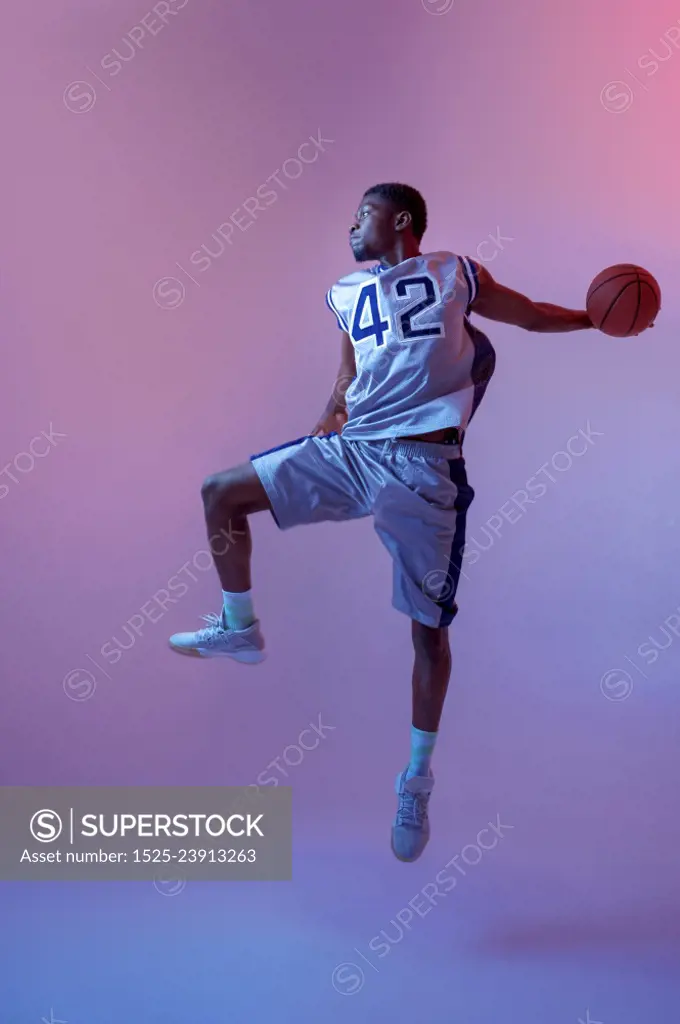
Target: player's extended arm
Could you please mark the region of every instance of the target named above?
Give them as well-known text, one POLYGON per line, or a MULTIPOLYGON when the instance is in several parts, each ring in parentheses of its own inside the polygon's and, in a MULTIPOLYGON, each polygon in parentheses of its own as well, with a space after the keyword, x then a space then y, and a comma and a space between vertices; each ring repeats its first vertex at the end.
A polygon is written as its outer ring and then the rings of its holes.
POLYGON ((593 325, 586 311, 578 311, 546 303, 535 303, 527 297, 496 282, 485 267, 478 266, 478 292, 470 307, 471 311, 483 317, 516 326, 529 331, 550 333, 565 332, 592 328, 593 325))
POLYGON ((348 389, 356 376, 356 367, 354 349, 350 336, 343 330, 341 346, 341 361, 336 380, 330 399, 319 421, 312 432, 313 436, 318 436, 336 431, 340 432, 347 419, 347 414, 345 396, 348 389))

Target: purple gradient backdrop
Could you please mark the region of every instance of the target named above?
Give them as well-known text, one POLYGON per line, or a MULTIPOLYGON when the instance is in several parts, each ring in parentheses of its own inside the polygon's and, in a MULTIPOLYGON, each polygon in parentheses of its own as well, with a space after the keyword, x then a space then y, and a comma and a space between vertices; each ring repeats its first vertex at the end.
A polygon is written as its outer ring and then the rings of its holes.
POLYGON ((648 10, 607 0, 552 7, 530 0, 515 9, 497 0, 424 3, 381 0, 241 4, 191 0, 159 30, 155 16, 138 52, 112 76, 110 55, 153 4, 46 1, 8 7, 3 17, 3 233, 0 313, 6 353, 0 388, 3 475, 2 522, 4 600, 2 782, 6 784, 248 784, 317 717, 333 729, 290 775, 295 807, 294 881, 290 884, 190 885, 172 899, 147 884, 1 886, 6 975, 0 1005, 4 1024, 60 1019, 76 1024, 293 1021, 578 1022, 633 1024, 678 1016, 677 749, 679 643, 660 626, 678 608, 678 300, 677 105, 680 94, 680 8, 665 0, 648 10), (490 324, 499 357, 497 374, 465 447, 475 500, 469 536, 487 547, 461 584, 461 614, 452 632, 454 675, 437 752, 432 842, 421 862, 404 867, 388 851, 393 779, 408 753, 411 654, 408 621, 390 608, 390 564, 368 521, 280 534, 267 515, 253 521, 255 593, 271 656, 258 671, 173 657, 165 639, 220 605, 216 577, 199 570, 185 595, 112 666, 99 653, 133 615, 205 545, 198 488, 205 475, 310 430, 330 392, 339 354, 338 332, 322 298, 327 287, 352 266, 346 230, 363 189, 385 178, 410 181, 425 193, 431 213, 426 245, 486 257, 493 275, 537 299, 581 307, 590 278, 610 263, 634 260, 656 273, 664 293, 664 311, 652 333, 623 343, 597 335, 537 337, 490 324), (192 283, 189 258, 248 198, 318 131, 329 142, 297 180, 280 177, 275 199, 192 283), (514 829, 398 942, 395 916, 497 814, 514 829), (490 544, 484 524, 588 423, 595 440, 522 516, 490 544), (49 426, 64 436, 26 473, 11 464, 49 426), (366 982, 349 998, 330 983, 333 969, 347 960, 362 968, 366 982), (68 699, 62 680, 78 667, 91 671, 97 688, 88 700, 68 699), (154 284, 172 275, 187 289, 177 309, 154 302, 154 284), (396 938, 381 961, 367 945, 383 929, 396 938), (652 637, 667 646, 651 664, 635 652, 652 637), (501 232, 501 247, 478 246, 501 232))

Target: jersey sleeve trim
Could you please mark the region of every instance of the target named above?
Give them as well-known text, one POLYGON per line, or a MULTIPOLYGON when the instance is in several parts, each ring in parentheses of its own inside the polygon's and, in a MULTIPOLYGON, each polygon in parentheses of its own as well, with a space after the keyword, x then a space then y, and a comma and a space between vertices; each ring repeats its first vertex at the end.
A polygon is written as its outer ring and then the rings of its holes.
POLYGON ((332 289, 329 289, 326 295, 326 303, 337 319, 339 329, 349 334, 349 328, 340 312, 339 312, 332 299, 332 289))
POLYGON ((466 281, 468 285, 470 295, 468 305, 474 301, 478 294, 479 287, 478 266, 475 262, 466 257, 460 257, 461 264, 466 281))

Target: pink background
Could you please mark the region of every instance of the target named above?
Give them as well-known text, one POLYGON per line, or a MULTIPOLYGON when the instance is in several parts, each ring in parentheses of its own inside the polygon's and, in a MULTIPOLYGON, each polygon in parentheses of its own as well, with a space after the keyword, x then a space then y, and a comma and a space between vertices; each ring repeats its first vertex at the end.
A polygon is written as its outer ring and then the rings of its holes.
POLYGON ((122 40, 151 10, 138 0, 42 3, 8 5, 4 13, 1 316, 5 358, 0 380, 4 618, 0 782, 15 785, 248 784, 319 718, 334 729, 288 776, 294 799, 294 881, 280 884, 190 884, 174 899, 145 883, 1 885, 7 978, 0 1003, 5 1024, 54 1018, 73 1024, 293 1021, 572 1022, 634 1024, 678 1015, 677 722, 680 641, 662 625, 678 609, 678 298, 677 104, 680 93, 680 9, 672 3, 478 3, 377 0, 239 4, 192 0, 161 24, 153 14, 136 51, 122 40), (390 608, 390 564, 368 521, 280 534, 267 515, 253 521, 255 594, 271 657, 259 670, 173 657, 166 636, 220 607, 214 573, 197 571, 185 594, 112 665, 100 653, 142 607, 205 545, 199 490, 204 476, 309 431, 328 398, 339 358, 339 333, 324 303, 324 290, 353 266, 346 232, 363 189, 381 180, 404 180, 423 191, 431 217, 424 247, 482 255, 495 277, 539 300, 581 307, 591 278, 610 263, 637 262, 656 274, 665 298, 655 330, 625 343, 596 334, 534 336, 479 321, 498 349, 498 371, 465 445, 475 493, 469 535, 488 547, 483 525, 546 463, 555 482, 467 568, 452 638, 454 675, 434 762, 433 840, 416 866, 398 864, 389 853, 394 777, 408 756, 411 651, 408 621, 390 608), (378 961, 367 946, 416 894, 496 816, 514 828, 378 961), (277 170, 276 199, 200 274, 189 259, 234 212, 277 170), (279 169, 317 131, 330 142, 294 181, 279 169), (564 472, 550 468, 552 458, 588 423, 596 439, 564 472), (154 301, 155 283, 171 275, 183 281, 185 297, 174 309, 154 301), (61 435, 45 458, 13 460, 49 425, 61 435), (665 649, 643 658, 637 648, 654 640, 665 649), (112 75, 113 49, 130 58, 112 75), (503 248, 477 247, 500 231, 503 248), (332 974, 346 960, 359 971, 332 974))

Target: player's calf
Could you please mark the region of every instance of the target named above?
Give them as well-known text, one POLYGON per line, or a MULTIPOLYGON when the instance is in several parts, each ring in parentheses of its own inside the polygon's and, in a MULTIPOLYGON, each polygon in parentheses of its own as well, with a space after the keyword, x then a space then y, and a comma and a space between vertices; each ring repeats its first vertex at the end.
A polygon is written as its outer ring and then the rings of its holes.
POLYGON ((201 488, 209 539, 214 562, 222 587, 225 612, 228 621, 234 628, 244 628, 254 620, 250 590, 250 564, 252 544, 247 518, 249 514, 271 508, 270 503, 261 481, 251 464, 247 463, 208 477, 201 488), (218 546, 212 542, 217 537, 225 535, 235 536, 236 542, 218 546))
POLYGON ((412 619, 412 635, 415 657, 412 686, 413 698, 413 715, 411 733, 411 757, 407 768, 397 777, 396 788, 398 799, 397 815, 392 828, 392 850, 398 859, 409 862, 416 860, 422 853, 429 840, 430 832, 428 806, 434 782, 430 764, 437 738, 440 719, 450 674, 451 660, 447 627, 430 627, 412 619))
POLYGON ((438 729, 451 671, 451 657, 447 627, 433 628, 412 620, 412 639, 415 656, 414 670, 412 683, 413 703, 413 725, 420 730, 434 734, 438 729))
POLYGON ((270 502, 257 474, 248 463, 208 477, 203 484, 202 493, 211 552, 222 587, 223 607, 220 614, 204 616, 209 625, 195 632, 175 634, 170 640, 170 645, 176 652, 202 657, 229 657, 241 662, 256 663, 264 659, 264 642, 253 607, 250 572, 252 544, 247 518, 250 513, 270 509, 270 502))

